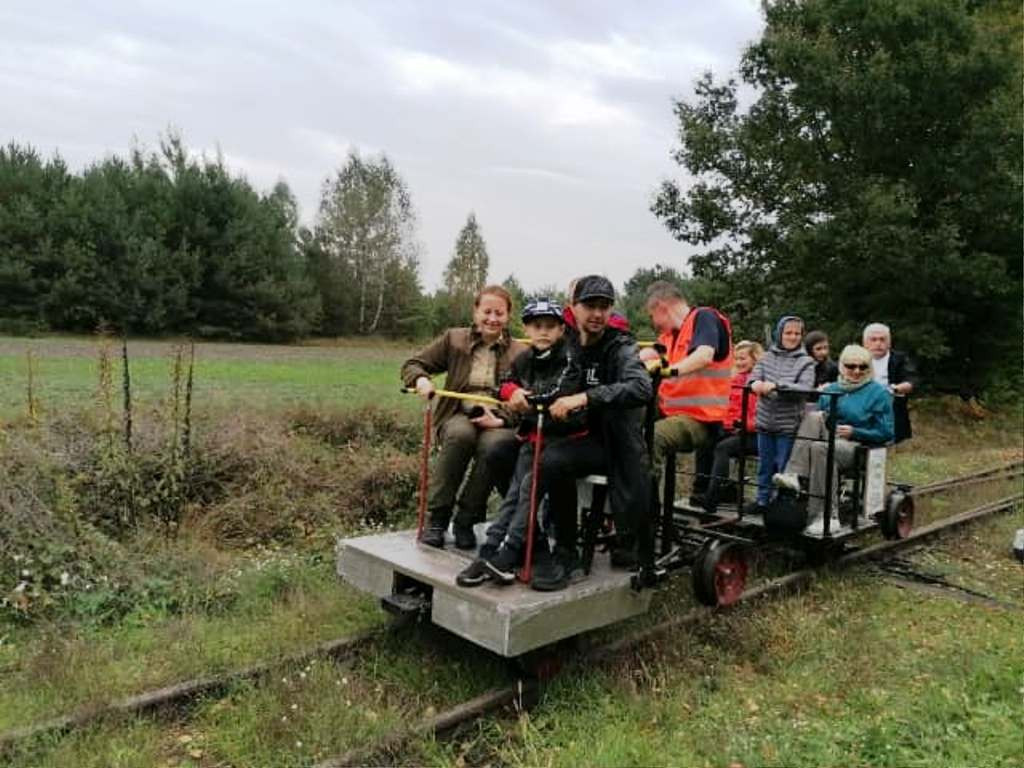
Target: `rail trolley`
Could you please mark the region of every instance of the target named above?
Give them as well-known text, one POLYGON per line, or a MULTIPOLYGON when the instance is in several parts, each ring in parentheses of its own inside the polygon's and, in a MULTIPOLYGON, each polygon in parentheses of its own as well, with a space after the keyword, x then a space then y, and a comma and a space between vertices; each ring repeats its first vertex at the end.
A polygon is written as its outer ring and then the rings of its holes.
MULTIPOLYGON (((735 464, 736 504, 722 504, 714 514, 677 499, 675 456, 667 458, 662 489, 652 488, 652 546, 637 572, 610 569, 609 558, 595 555, 611 537, 606 477, 592 476, 577 480, 578 510, 581 520, 581 553, 587 578, 558 592, 537 592, 520 582, 506 587, 488 583, 471 589, 457 586, 454 578, 477 554, 454 548, 450 533, 443 550, 419 544, 418 528, 344 539, 337 541, 337 572, 345 582, 380 599, 383 608, 399 615, 415 615, 502 656, 516 658, 580 634, 643 614, 649 608, 654 590, 671 570, 689 566, 695 598, 707 606, 725 606, 737 600, 745 589, 751 553, 783 549, 822 564, 839 555, 850 541, 877 528, 888 538, 906 538, 913 524, 914 504, 911 487, 886 481, 886 447, 858 447, 854 469, 839 476, 838 504, 833 503, 832 482, 836 434, 836 394, 829 399, 824 531, 818 535, 806 532, 806 498, 782 490, 766 515, 744 513, 743 504, 753 458, 741 453, 735 464)), ((652 371, 656 393, 648 409, 648 437, 652 437, 660 378, 675 372, 663 364, 652 371)), ((810 400, 823 394, 817 390, 788 388, 783 395, 810 400)), ((425 410, 425 451, 429 453, 430 405, 425 410)), ((741 426, 745 424, 749 390, 744 390, 741 426)), ((426 476, 421 477, 421 522, 425 501, 426 476)), ((487 523, 478 523, 475 532, 481 541, 487 523)))

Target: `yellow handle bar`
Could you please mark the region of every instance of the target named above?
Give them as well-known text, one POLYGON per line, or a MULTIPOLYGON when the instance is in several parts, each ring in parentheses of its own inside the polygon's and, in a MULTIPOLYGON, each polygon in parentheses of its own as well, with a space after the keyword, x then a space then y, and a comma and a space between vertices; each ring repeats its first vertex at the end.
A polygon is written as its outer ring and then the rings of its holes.
MULTIPOLYGON (((435 389, 432 396, 442 397, 460 400, 475 402, 483 404, 499 406, 503 404, 500 400, 489 396, 469 393, 464 393, 441 389, 435 389)), ((402 388, 403 393, 410 393, 414 394, 418 393, 417 389, 410 387, 402 388)))

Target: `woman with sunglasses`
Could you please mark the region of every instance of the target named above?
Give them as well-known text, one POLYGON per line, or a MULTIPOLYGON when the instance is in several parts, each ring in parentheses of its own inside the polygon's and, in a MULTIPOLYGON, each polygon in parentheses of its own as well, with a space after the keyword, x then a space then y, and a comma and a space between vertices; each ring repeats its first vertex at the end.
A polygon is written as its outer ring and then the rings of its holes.
MULTIPOLYGON (((873 379, 871 353, 860 345, 847 345, 840 356, 838 381, 827 385, 822 392, 843 392, 838 399, 835 450, 835 470, 853 468, 855 460, 857 444, 876 446, 892 441, 894 434, 892 399, 886 389, 873 379)), ((776 474, 773 479, 776 486, 799 492, 805 486, 808 493, 808 509, 811 522, 806 529, 807 533, 820 535, 823 531, 824 500, 826 480, 827 442, 828 434, 824 416, 831 398, 823 393, 818 404, 819 410, 808 414, 802 421, 793 450, 784 473, 776 474)), ((832 486, 834 495, 837 489, 837 479, 834 475, 832 486)), ((833 511, 837 508, 833 498, 833 511)), ((832 530, 839 526, 833 523, 832 530)))

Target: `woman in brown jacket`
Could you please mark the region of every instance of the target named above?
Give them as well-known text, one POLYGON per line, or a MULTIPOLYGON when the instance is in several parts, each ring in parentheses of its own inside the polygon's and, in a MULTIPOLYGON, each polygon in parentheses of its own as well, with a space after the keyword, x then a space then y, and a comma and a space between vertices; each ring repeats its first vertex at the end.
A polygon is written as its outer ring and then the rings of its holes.
MULTIPOLYGON (((477 545, 472 526, 485 518, 487 498, 494 487, 504 496, 515 462, 515 439, 507 414, 489 407, 447 398, 439 398, 435 408, 434 420, 440 451, 431 475, 428 493, 428 519, 420 541, 438 548, 444 547, 444 536, 457 501, 453 530, 456 547, 472 550, 477 545), (462 481, 471 460, 474 464, 464 485, 462 481)), ((511 340, 507 328, 512 309, 511 296, 502 286, 485 286, 474 299, 473 327, 448 329, 403 364, 400 375, 405 386, 414 387, 422 398, 431 399, 435 389, 430 377, 446 371, 445 390, 493 395, 515 356, 526 347, 511 340)))

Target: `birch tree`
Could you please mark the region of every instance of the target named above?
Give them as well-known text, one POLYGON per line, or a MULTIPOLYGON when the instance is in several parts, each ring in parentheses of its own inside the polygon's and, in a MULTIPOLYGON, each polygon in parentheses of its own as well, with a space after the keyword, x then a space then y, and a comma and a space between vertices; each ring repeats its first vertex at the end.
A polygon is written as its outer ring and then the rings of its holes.
POLYGON ((386 156, 363 159, 354 151, 334 176, 325 181, 316 226, 316 239, 326 270, 337 278, 336 282, 351 283, 350 306, 334 306, 325 301, 323 308, 325 318, 341 328, 350 328, 359 334, 372 334, 378 332, 388 299, 397 300, 393 288, 407 281, 395 280, 396 274, 416 271, 415 215, 408 190, 403 180, 386 156))

